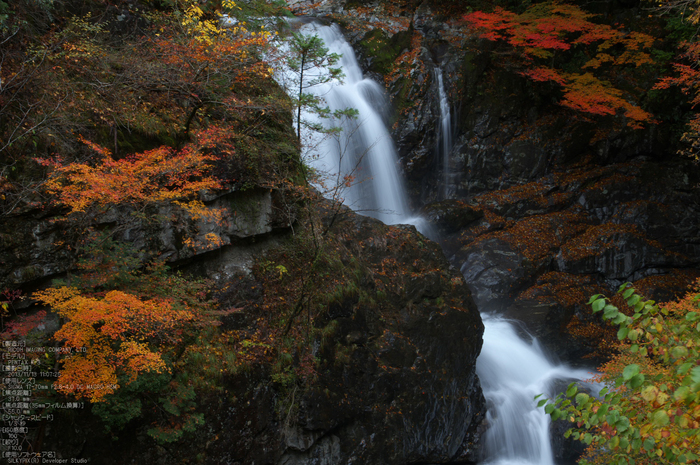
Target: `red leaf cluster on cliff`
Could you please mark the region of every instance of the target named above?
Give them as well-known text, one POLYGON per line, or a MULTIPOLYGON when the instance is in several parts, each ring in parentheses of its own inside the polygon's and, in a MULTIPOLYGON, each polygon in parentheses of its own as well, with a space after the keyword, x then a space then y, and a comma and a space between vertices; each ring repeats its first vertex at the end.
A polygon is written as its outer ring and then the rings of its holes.
MULTIPOLYGON (((686 43, 682 44, 684 51, 678 58, 684 62, 673 63, 673 68, 677 75, 663 78, 656 84, 655 89, 667 89, 674 86, 678 86, 689 98, 689 102, 695 109, 700 103, 700 70, 696 67, 700 60, 700 43, 686 43)), ((688 122, 687 130, 682 136, 682 140, 690 143, 690 148, 686 153, 697 159, 697 154, 700 147, 700 116, 695 112, 688 122)))
POLYGON ((652 36, 637 32, 624 32, 608 25, 592 22, 593 15, 576 6, 554 1, 534 5, 521 14, 515 14, 497 6, 491 14, 480 11, 465 15, 463 19, 484 39, 504 42, 516 49, 524 69, 518 73, 540 83, 550 81, 562 87, 564 98, 560 101, 561 105, 577 111, 594 115, 608 115, 623 114, 628 120, 628 126, 636 128, 652 119, 650 114, 624 98, 624 92, 592 74, 602 67, 639 66, 653 62, 647 51, 655 40, 652 36), (581 48, 591 58, 581 67, 592 71, 584 73, 570 73, 554 67, 555 53, 569 51, 575 47, 581 48), (548 65, 543 64, 543 60, 547 60, 548 65), (590 48, 596 43, 595 49, 590 48))

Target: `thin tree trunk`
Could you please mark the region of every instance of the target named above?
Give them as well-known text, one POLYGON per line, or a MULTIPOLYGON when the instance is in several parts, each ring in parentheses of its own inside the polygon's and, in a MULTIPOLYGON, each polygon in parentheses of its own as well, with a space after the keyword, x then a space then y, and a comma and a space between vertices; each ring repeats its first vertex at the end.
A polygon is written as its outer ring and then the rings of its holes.
POLYGON ((305 62, 306 54, 304 50, 302 50, 301 64, 300 69, 300 84, 298 100, 297 119, 297 135, 299 140, 301 141, 300 133, 301 121, 301 113, 303 89, 303 78, 305 62))

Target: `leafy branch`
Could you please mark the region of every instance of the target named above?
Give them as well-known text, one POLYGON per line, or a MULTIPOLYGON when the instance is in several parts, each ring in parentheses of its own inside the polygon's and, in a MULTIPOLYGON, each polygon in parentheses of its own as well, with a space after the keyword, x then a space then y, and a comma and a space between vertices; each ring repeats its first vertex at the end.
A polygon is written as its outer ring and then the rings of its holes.
POLYGON ((700 441, 700 293, 694 292, 675 302, 668 303, 661 307, 651 300, 645 300, 627 283, 621 286, 618 292, 631 310, 631 315, 624 314, 603 295, 594 295, 589 302, 594 312, 603 312, 603 318, 620 327, 617 334, 620 343, 620 353, 601 368, 602 374, 596 379, 605 385, 596 396, 581 391, 575 383, 570 384, 565 394, 559 396, 553 401, 545 399, 538 401, 553 420, 564 419, 576 425, 565 434, 588 445, 587 455, 579 463, 648 464, 676 464, 695 463, 699 459, 700 441))

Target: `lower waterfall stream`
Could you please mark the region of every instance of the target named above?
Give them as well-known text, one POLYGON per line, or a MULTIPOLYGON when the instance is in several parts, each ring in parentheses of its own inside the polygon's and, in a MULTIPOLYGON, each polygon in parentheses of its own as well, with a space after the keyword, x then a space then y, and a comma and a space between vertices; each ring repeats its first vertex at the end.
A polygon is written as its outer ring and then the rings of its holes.
POLYGON ((477 361, 477 373, 480 379, 488 407, 487 422, 489 426, 483 438, 483 456, 486 463, 504 465, 554 465, 554 461, 549 432, 549 416, 545 414, 543 408, 537 408, 534 397, 539 394, 554 395, 553 389, 557 381, 581 380, 590 377, 590 373, 585 370, 571 368, 553 363, 548 359, 536 340, 526 341, 518 335, 513 323, 498 316, 481 313, 485 326, 482 351, 477 361))
MULTIPOLYGON (((358 120, 342 123, 320 119, 307 112, 304 117, 325 125, 342 125, 343 133, 338 140, 315 140, 315 153, 305 153, 306 162, 330 179, 342 179, 346 174, 359 178, 342 196, 345 203, 359 213, 375 217, 388 224, 411 223, 428 236, 428 223, 410 214, 406 192, 399 172, 396 152, 388 129, 381 115, 388 107, 381 86, 370 79, 364 78, 352 48, 338 27, 311 23, 300 27, 300 33, 321 36, 331 53, 343 54, 340 64, 345 76, 344 81, 315 86, 311 91, 323 98, 332 110, 353 107, 359 111, 358 120)), ((477 362, 477 370, 488 406, 487 421, 488 427, 482 442, 482 463, 498 465, 554 465, 549 429, 549 417, 542 408, 537 408, 534 396, 541 393, 553 395, 558 380, 567 381, 586 379, 590 374, 584 370, 576 370, 550 362, 534 338, 528 341, 520 337, 513 323, 498 316, 482 314, 485 326, 483 348, 477 362)), ((442 120, 443 164, 447 165, 450 124, 446 96, 440 95, 444 114, 442 120)), ((437 74, 442 91, 442 75, 438 69, 437 74)), ((277 79, 285 86, 283 74, 277 79)))

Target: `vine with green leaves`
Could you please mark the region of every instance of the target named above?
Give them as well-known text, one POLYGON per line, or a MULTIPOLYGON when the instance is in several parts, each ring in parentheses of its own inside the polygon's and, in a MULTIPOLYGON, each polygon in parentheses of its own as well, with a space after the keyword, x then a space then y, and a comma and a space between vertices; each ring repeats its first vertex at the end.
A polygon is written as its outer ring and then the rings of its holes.
POLYGON ((700 281, 694 290, 679 300, 661 305, 652 300, 645 300, 627 283, 622 285, 618 292, 631 310, 630 315, 624 313, 603 295, 594 295, 589 302, 594 312, 603 312, 603 318, 619 327, 617 335, 620 342, 619 353, 600 368, 601 374, 594 379, 604 386, 597 395, 585 392, 575 383, 570 384, 565 393, 554 400, 542 399, 538 403, 553 420, 565 419, 575 425, 565 433, 589 446, 579 464, 683 464, 698 463, 700 447, 700 281))

